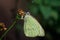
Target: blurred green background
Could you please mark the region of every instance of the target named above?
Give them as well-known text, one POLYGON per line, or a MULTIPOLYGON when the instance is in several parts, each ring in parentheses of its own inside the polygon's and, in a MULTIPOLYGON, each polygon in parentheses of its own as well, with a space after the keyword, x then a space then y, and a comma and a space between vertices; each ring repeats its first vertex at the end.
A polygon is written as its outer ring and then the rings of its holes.
POLYGON ((31 12, 31 16, 32 15, 40 22, 42 26, 45 30, 46 36, 44 37, 48 40, 59 40, 60 38, 60 0, 27 0, 28 4, 27 5, 28 10, 31 12))

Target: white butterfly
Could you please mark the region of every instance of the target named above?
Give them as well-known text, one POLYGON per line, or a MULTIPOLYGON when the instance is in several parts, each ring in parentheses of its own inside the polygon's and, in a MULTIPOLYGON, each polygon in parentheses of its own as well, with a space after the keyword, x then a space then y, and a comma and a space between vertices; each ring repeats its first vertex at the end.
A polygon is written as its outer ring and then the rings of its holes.
POLYGON ((44 30, 37 20, 32 16, 31 16, 29 12, 27 12, 24 18, 24 33, 26 37, 31 37, 42 36, 42 37, 46 35, 45 34, 44 30))

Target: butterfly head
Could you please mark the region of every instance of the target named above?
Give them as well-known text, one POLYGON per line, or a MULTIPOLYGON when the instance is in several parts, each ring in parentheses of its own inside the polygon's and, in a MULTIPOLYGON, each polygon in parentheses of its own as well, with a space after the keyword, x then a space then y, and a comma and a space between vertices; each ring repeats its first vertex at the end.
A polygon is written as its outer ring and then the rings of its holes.
POLYGON ((31 14, 28 12, 23 11, 25 10, 19 10, 21 9, 18 10, 20 17, 21 15, 21 19, 25 18, 24 17, 24 16, 29 15, 31 14))

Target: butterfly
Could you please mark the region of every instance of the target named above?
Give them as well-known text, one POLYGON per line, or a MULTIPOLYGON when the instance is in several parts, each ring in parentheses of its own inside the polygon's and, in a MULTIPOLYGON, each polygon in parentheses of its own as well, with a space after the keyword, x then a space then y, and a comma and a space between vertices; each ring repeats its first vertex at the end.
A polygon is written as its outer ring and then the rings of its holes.
MULTIPOLYGON (((24 21, 24 33, 26 37, 34 37, 41 36, 41 37, 45 36, 45 32, 40 23, 32 16, 31 16, 29 12, 25 12, 25 15, 23 19, 24 21)), ((23 11, 23 13, 24 13, 24 12, 23 11)))

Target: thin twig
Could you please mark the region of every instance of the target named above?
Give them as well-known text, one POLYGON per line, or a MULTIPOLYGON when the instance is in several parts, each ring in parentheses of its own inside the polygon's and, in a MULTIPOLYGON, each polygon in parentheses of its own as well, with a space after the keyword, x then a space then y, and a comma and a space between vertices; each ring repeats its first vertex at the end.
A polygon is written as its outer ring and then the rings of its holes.
POLYGON ((0 40, 2 40, 5 35, 12 29, 17 21, 15 20, 13 23, 6 31, 0 38, 0 40))

